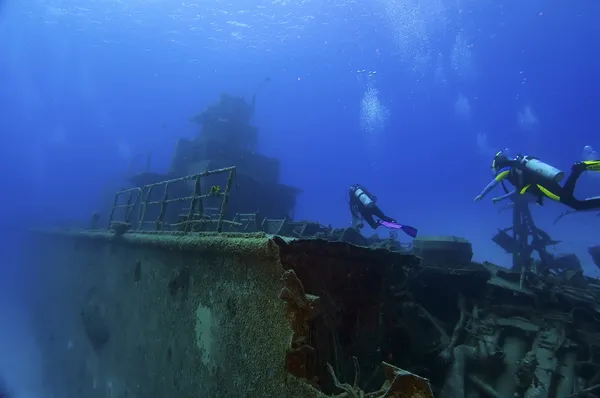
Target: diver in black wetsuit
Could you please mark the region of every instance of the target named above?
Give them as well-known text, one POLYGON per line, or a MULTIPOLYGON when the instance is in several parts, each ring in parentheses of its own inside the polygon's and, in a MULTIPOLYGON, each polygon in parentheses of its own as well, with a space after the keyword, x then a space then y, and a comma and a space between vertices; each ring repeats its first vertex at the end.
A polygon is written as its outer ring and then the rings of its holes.
POLYGON ((353 226, 357 226, 359 219, 363 219, 368 223, 371 228, 375 229, 380 226, 396 230, 399 229, 411 237, 415 238, 418 232, 416 228, 406 225, 401 224, 390 217, 386 216, 380 208, 376 205, 377 198, 372 194, 362 185, 356 184, 349 188, 349 202, 350 208, 353 218, 353 226), (373 219, 375 215, 379 220, 373 219))
POLYGON ((542 205, 542 198, 547 197, 552 200, 562 203, 577 211, 600 210, 600 197, 596 197, 579 200, 574 197, 575 184, 584 171, 600 171, 600 159, 573 163, 570 174, 563 185, 558 184, 564 177, 565 173, 545 163, 534 157, 519 155, 512 159, 500 151, 495 156, 492 163, 492 169, 496 176, 473 201, 479 201, 506 178, 516 189, 498 198, 493 198, 494 203, 506 199, 513 198, 526 193, 531 194, 537 198, 538 203, 542 205))
POLYGON ((350 208, 353 218, 353 224, 356 224, 358 220, 362 218, 368 223, 371 228, 375 229, 381 224, 372 217, 375 216, 384 221, 392 223, 397 223, 395 220, 385 215, 381 209, 377 206, 376 202, 377 198, 373 195, 362 185, 355 184, 349 188, 349 193, 350 201, 349 199, 350 208))

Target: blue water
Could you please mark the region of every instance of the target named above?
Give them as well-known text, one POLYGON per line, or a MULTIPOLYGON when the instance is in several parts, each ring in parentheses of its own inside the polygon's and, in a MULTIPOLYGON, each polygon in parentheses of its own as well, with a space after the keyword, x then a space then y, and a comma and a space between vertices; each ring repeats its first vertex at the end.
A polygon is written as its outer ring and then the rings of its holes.
MULTIPOLYGON (((600 82, 597 72, 600 62, 593 48, 600 35, 593 22, 600 14, 600 5, 548 5, 538 0, 524 4, 430 0, 380 0, 368 3, 343 1, 206 2, 130 1, 95 1, 82 5, 73 1, 4 2, 0 16, 1 157, 8 225, 18 227, 89 218, 112 191, 120 187, 135 155, 152 153, 152 170, 166 171, 177 137, 193 137, 196 131, 189 118, 217 100, 222 91, 250 97, 259 82, 267 76, 272 80, 257 96, 256 123, 260 130, 260 152, 283 159, 283 182, 303 189, 296 215, 343 227, 350 221, 343 195, 351 183, 362 183, 377 195, 385 211, 402 222, 420 227, 421 234, 455 234, 473 240, 477 258, 502 262, 508 259, 488 241, 493 231, 509 222, 509 213, 499 215, 490 201, 473 204, 472 199, 489 180, 492 154, 504 148, 535 155, 564 170, 583 156, 584 145, 600 146, 597 130, 600 117, 594 106, 600 82)), ((585 247, 596 242, 590 232, 600 220, 587 213, 571 217, 547 232, 566 241, 564 251, 579 251, 593 273, 585 247)), ((583 176, 577 192, 579 196, 600 194, 600 186, 592 176, 583 176)), ((552 203, 534 214, 543 228, 563 209, 552 203)))
MULTIPOLYGON (((458 235, 472 240, 476 258, 509 266, 509 258, 489 240, 493 233, 510 223, 510 212, 499 213, 489 197, 475 204, 472 200, 491 179, 490 165, 494 152, 506 148, 536 156, 567 172, 572 162, 583 158, 585 145, 600 148, 598 100, 600 60, 595 49, 600 38, 600 2, 404 0, 224 1, 104 0, 4 1, 0 4, 0 110, 3 244, 14 243, 28 226, 87 219, 122 184, 134 157, 152 152, 152 171, 166 171, 178 137, 194 137, 197 127, 188 119, 217 100, 222 92, 250 97, 259 82, 268 76, 271 80, 258 95, 255 121, 260 131, 259 152, 282 159, 282 182, 302 188, 295 216, 341 227, 349 224, 350 216, 344 196, 351 183, 362 183, 376 194, 384 211, 401 222, 418 227, 421 235, 458 235)), ((538 225, 562 242, 557 251, 578 253, 589 275, 597 274, 586 247, 600 243, 597 234, 600 219, 593 212, 568 216, 555 227, 551 223, 564 208, 556 203, 532 210, 538 225)), ((600 195, 600 178, 585 175, 578 186, 577 196, 600 195)), ((5 269, 12 277, 20 274, 8 265, 5 269)))

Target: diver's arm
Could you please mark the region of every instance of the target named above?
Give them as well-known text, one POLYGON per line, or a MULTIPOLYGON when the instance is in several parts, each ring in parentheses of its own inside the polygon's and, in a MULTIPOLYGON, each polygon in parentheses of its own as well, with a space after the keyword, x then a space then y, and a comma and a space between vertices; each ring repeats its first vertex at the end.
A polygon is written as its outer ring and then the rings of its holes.
POLYGON ((483 199, 489 192, 497 186, 500 181, 496 179, 494 179, 486 186, 478 196, 477 198, 479 199, 483 199))
POLYGON ((358 207, 355 203, 354 205, 351 204, 350 208, 352 216, 351 226, 355 228, 359 226, 362 219, 362 217, 358 211, 358 207))
POLYGON ((510 199, 516 196, 516 190, 513 190, 513 191, 506 193, 506 194, 499 197, 493 198, 494 203, 502 201, 508 199, 510 199))
POLYGON ((355 218, 360 219, 360 216, 357 210, 358 206, 356 204, 352 204, 351 202, 350 207, 351 213, 354 219, 355 218))
POLYGON ((476 201, 482 199, 493 189, 505 178, 509 175, 511 169, 507 167, 499 171, 495 178, 491 181, 475 199, 476 201))

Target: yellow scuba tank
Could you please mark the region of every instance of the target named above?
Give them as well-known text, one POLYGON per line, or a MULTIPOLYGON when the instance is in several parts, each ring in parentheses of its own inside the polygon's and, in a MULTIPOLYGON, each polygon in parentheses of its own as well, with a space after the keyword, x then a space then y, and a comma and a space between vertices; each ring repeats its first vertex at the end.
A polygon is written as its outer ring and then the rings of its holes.
POLYGON ((520 164, 527 170, 534 173, 538 176, 544 179, 559 182, 564 178, 565 173, 562 171, 552 166, 545 163, 534 157, 528 156, 522 156, 519 160, 520 164))

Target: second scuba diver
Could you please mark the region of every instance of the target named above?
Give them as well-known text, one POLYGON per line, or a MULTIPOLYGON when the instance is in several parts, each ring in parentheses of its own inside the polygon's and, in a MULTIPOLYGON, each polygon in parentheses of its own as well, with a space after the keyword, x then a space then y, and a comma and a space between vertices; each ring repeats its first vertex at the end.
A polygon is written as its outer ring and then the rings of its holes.
POLYGON ((478 201, 482 199, 494 188, 506 179, 516 188, 509 192, 505 186, 506 195, 492 199, 494 203, 507 199, 516 199, 518 195, 529 194, 534 196, 541 205, 544 197, 564 204, 577 211, 600 209, 600 196, 579 200, 574 197, 574 191, 577 180, 584 171, 600 171, 600 160, 591 160, 574 163, 570 174, 563 186, 559 184, 565 173, 533 157, 519 155, 511 160, 502 150, 495 155, 492 164, 492 169, 496 176, 473 201, 478 201))
POLYGON ((355 184, 350 187, 349 192, 349 202, 350 208, 353 218, 353 225, 356 225, 361 218, 367 222, 371 228, 375 229, 381 225, 382 226, 393 229, 400 229, 408 235, 412 237, 416 237, 418 232, 416 228, 409 226, 400 224, 393 219, 385 215, 381 209, 376 204, 377 198, 373 195, 362 185, 355 184), (379 220, 374 220, 375 215, 379 220))

